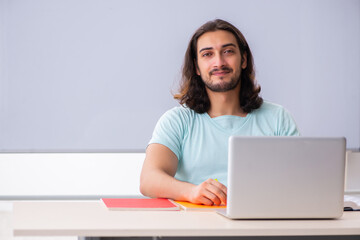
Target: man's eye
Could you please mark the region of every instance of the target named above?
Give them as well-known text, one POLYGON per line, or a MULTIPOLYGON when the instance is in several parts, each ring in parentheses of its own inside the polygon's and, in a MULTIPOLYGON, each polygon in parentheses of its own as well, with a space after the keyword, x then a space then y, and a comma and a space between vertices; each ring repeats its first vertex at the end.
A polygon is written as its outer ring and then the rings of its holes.
POLYGON ((211 55, 211 53, 205 53, 201 56, 206 57, 212 56, 211 55))
POLYGON ((230 49, 226 50, 223 52, 229 54, 230 53, 234 53, 234 51, 230 49))

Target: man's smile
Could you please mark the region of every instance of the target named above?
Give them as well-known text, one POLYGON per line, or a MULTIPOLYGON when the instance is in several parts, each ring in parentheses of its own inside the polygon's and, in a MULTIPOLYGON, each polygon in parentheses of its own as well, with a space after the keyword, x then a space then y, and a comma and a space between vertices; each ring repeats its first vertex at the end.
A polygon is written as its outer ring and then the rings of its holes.
POLYGON ((220 76, 224 76, 232 72, 233 71, 229 68, 225 68, 221 69, 212 69, 214 70, 210 71, 210 75, 220 76))

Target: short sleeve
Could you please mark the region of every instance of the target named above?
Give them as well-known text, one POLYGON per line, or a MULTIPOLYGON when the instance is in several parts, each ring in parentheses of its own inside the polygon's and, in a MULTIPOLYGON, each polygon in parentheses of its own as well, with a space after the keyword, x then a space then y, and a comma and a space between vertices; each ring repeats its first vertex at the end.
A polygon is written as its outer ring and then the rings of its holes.
POLYGON ((299 136, 300 134, 296 124, 295 121, 291 115, 286 109, 282 108, 280 112, 280 114, 278 124, 278 132, 280 136, 299 136))
POLYGON ((149 143, 150 144, 156 143, 161 144, 167 147, 177 156, 178 160, 181 159, 181 155, 182 143, 186 129, 185 119, 184 118, 181 107, 176 107, 171 109, 162 115, 158 121, 153 132, 152 138, 149 143))

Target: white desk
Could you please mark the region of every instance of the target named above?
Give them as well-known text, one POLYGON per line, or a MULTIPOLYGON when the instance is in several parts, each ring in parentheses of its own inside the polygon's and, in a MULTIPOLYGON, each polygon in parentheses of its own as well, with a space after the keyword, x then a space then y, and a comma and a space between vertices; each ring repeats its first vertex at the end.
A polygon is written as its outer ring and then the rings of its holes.
POLYGON ((109 211, 98 201, 25 201, 14 203, 13 218, 14 236, 132 236, 276 236, 341 235, 360 235, 360 212, 345 212, 342 218, 334 220, 230 220, 213 212, 160 211, 109 211))

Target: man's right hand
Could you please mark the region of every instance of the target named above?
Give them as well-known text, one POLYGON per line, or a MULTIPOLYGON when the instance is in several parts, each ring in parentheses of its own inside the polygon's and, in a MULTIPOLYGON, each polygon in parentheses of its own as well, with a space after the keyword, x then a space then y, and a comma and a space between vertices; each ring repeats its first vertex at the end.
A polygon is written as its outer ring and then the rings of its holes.
POLYGON ((176 156, 170 149, 163 145, 159 144, 150 144, 147 149, 146 156, 143 166, 140 179, 140 190, 143 195, 155 198, 168 198, 181 201, 186 201, 199 204, 210 205, 220 205, 221 203, 226 204, 227 192, 226 186, 213 179, 209 179, 198 185, 180 181, 174 178, 177 168, 178 161, 176 156))
POLYGON ((190 193, 189 197, 189 201, 193 203, 199 204, 210 205, 208 206, 215 205, 226 204, 227 194, 227 190, 226 186, 217 181, 213 179, 209 179, 205 181, 198 185, 194 186, 190 193))

